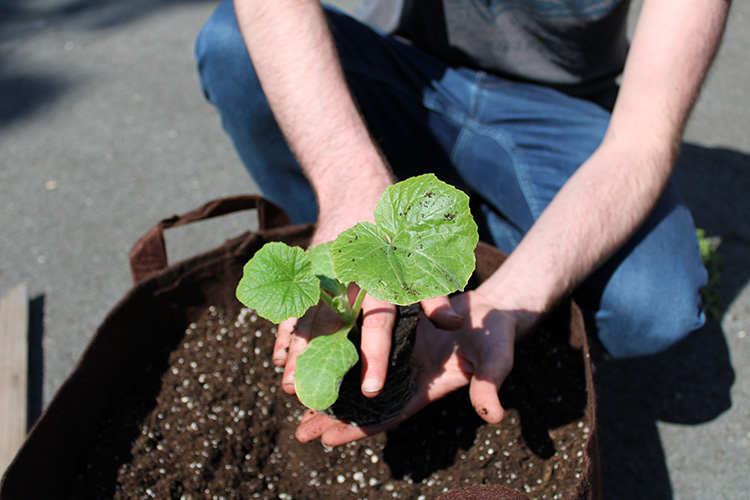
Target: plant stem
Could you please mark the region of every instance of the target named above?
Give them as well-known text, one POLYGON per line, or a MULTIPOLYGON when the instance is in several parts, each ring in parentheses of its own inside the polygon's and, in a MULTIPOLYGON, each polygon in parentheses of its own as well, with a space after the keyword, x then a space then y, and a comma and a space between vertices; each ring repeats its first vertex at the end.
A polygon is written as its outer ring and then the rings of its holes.
POLYGON ((361 310, 363 301, 366 295, 366 291, 360 288, 360 289, 353 305, 351 313, 352 323, 356 322, 357 317, 358 317, 361 310))
POLYGON ((333 299, 325 290, 321 289, 320 298, 327 306, 333 310, 334 310, 333 302, 333 299))
POLYGON ((353 328, 355 324, 355 321, 350 321, 352 322, 347 322, 337 331, 333 334, 331 335, 335 336, 342 337, 347 337, 349 333, 353 328))
MULTIPOLYGON (((348 301, 345 302, 348 310, 346 314, 337 314, 344 322, 344 326, 332 335, 337 336, 347 336, 354 326, 361 311, 363 301, 366 295, 366 291, 364 289, 360 289, 355 299, 353 306, 350 309, 348 301)), ((333 304, 333 298, 328 295, 325 291, 322 291, 321 298, 331 309, 335 311, 333 304)))

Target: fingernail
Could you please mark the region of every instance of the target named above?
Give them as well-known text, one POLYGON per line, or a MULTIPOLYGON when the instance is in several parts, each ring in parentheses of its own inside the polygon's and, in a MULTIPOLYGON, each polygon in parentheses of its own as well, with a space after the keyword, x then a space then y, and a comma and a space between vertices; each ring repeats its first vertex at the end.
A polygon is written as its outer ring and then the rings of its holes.
POLYGON ((362 388, 363 392, 372 393, 379 392, 381 388, 381 384, 379 380, 375 378, 366 378, 362 384, 362 388))

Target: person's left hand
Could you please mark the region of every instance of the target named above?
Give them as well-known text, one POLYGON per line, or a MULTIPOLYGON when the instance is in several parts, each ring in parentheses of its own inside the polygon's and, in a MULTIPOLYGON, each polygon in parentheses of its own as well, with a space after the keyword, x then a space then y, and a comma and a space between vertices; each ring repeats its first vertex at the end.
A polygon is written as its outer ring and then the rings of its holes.
POLYGON ((477 290, 458 295, 451 299, 453 310, 464 318, 463 326, 455 331, 439 330, 428 321, 420 320, 413 358, 418 370, 418 391, 396 418, 382 425, 373 427, 355 427, 312 410, 306 411, 296 432, 296 438, 305 443, 319 437, 324 445, 334 446, 357 440, 394 427, 416 413, 427 405, 468 384, 472 404, 477 413, 487 422, 496 423, 502 421, 504 414, 497 392, 512 368, 515 339, 527 332, 519 332, 519 325, 531 324, 523 312, 498 309, 477 290))

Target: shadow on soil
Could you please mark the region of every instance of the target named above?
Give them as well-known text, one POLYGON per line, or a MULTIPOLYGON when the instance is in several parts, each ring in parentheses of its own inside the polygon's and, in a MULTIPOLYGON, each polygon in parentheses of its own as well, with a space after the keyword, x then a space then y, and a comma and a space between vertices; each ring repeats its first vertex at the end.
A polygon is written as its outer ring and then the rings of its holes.
MULTIPOLYGON (((632 500, 636 499, 669 500, 674 498, 656 421, 693 425, 711 421, 731 407, 730 389, 734 382, 734 372, 724 334, 718 321, 709 319, 706 326, 690 335, 682 342, 659 355, 629 360, 611 360, 599 355, 595 357, 603 486, 607 500, 632 500)), ((750 251, 750 199, 746 196, 750 189, 750 155, 736 151, 685 144, 675 176, 684 198, 693 213, 696 225, 721 241, 718 251, 724 261, 720 289, 724 311, 748 282, 750 271, 746 257, 750 251)))

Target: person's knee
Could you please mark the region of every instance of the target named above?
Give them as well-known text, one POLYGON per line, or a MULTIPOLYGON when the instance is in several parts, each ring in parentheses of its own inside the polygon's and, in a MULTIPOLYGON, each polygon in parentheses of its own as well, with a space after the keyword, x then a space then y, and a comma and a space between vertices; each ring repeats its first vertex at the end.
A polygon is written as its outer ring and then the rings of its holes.
POLYGON ((609 290, 609 296, 604 299, 600 309, 595 316, 597 331, 601 343, 613 357, 622 358, 651 355, 662 351, 672 346, 703 325, 705 321, 700 295, 700 290, 704 283, 701 277, 705 274, 701 268, 692 273, 685 272, 680 276, 665 278, 658 273, 630 280, 629 286, 620 286, 618 291, 609 290))
POLYGON ((220 107, 225 104, 224 100, 231 100, 240 82, 247 84, 254 81, 254 71, 241 34, 239 30, 231 1, 226 1, 219 5, 207 22, 203 26, 196 39, 194 50, 199 75, 202 88, 207 98, 216 105, 220 107))

